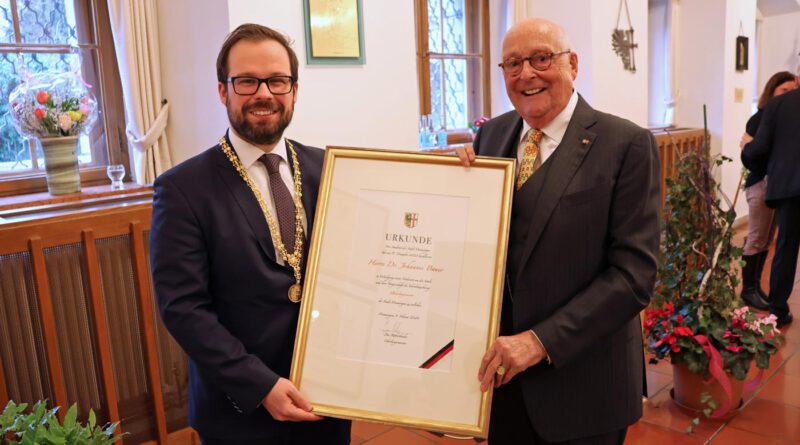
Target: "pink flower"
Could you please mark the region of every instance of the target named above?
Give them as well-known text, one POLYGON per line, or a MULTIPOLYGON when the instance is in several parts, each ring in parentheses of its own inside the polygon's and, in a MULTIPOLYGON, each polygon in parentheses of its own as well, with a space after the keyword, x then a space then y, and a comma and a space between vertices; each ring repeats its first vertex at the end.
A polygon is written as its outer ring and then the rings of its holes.
POLYGON ((728 344, 725 349, 731 352, 736 353, 737 353, 743 350, 744 348, 741 346, 740 346, 733 344, 728 344))
POLYGON ((727 338, 725 339, 732 338, 737 338, 741 337, 741 334, 735 334, 730 331, 725 331, 724 335, 723 333, 723 338, 727 338))
POLYGON ((739 318, 744 318, 749 311, 750 310, 748 306, 742 306, 742 307, 735 309, 733 313, 734 317, 739 318))
POLYGON ((40 108, 36 108, 34 111, 34 115, 39 119, 44 119, 46 114, 44 110, 40 108))
POLYGON ((58 116, 58 124, 61 129, 65 132, 69 130, 72 125, 73 121, 68 113, 63 113, 58 116))
POLYGON ((49 94, 45 91, 41 90, 37 92, 36 96, 36 100, 38 103, 43 105, 46 104, 49 98, 49 94))
POLYGON ((79 106, 79 110, 83 115, 87 115, 91 112, 91 108, 88 103, 81 102, 79 106))

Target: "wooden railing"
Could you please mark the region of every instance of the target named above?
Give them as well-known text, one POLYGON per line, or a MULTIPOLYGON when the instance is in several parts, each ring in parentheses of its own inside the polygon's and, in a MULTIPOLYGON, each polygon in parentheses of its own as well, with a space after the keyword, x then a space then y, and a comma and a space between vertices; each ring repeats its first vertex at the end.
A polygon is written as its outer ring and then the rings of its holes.
POLYGON ((666 179, 674 176, 676 172, 676 163, 681 154, 691 151, 696 151, 703 150, 704 146, 703 140, 705 132, 701 129, 661 129, 652 131, 658 145, 661 167, 661 202, 663 207, 667 191, 666 184, 666 179))
POLYGON ((186 357, 162 326, 155 307, 149 269, 149 232, 152 209, 152 190, 139 188, 129 193, 120 193, 78 201, 47 202, 32 207, 8 206, 0 211, 0 408, 10 400, 25 403, 47 398, 51 405, 64 407, 76 403, 84 416, 93 408, 102 422, 121 422, 124 443, 199 443, 195 433, 187 426, 186 413, 188 398, 186 357))

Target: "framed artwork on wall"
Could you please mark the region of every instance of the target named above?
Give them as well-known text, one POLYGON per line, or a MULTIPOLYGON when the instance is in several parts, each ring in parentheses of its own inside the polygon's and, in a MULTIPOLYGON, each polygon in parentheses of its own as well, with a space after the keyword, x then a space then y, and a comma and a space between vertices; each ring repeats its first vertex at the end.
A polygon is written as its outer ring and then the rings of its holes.
POLYGON ((365 59, 363 26, 362 13, 362 0, 303 0, 304 12, 307 64, 365 64, 365 59))
POLYGON ((736 71, 744 71, 748 69, 748 37, 739 35, 736 39, 736 58, 735 67, 736 71))

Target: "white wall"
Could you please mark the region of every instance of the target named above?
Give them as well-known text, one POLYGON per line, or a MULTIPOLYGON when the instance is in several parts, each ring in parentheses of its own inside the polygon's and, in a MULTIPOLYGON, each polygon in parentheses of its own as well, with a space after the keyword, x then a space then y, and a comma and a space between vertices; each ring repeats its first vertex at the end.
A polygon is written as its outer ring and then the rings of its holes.
MULTIPOLYGON (((754 48, 755 18, 755 0, 705 0, 681 2, 679 37, 680 61, 677 76, 679 94, 676 106, 676 126, 703 128, 703 104, 707 105, 708 128, 711 135, 711 154, 722 154, 732 159, 717 174, 723 193, 733 200, 737 192, 742 166, 740 159, 739 141, 751 112, 750 108, 753 86, 752 80, 756 70, 752 63, 748 70, 740 72, 735 71, 735 42, 741 21, 744 35, 750 36, 750 53, 754 48), (737 102, 735 96, 735 89, 742 89, 742 100, 737 102)), ((746 201, 740 192, 736 208, 739 217, 747 214, 746 201)))
POLYGON ((218 0, 170 0, 156 2, 158 12, 162 81, 162 94, 170 101, 170 114, 166 130, 173 161, 178 163, 214 145, 227 127, 226 113, 218 98, 215 63, 218 50, 228 31, 227 4, 218 0))
MULTIPOLYGON (((619 5, 619 0, 575 0, 567 1, 545 0, 528 0, 532 16, 546 18, 562 25, 568 34, 579 57, 579 70, 575 85, 577 90, 596 109, 629 119, 642 126, 648 126, 648 93, 648 0, 632 0, 628 1, 635 42, 639 45, 635 52, 636 73, 624 70, 621 58, 614 53, 610 37, 616 24, 619 5)), ((628 23, 623 9, 620 28, 627 29, 628 23)))
POLYGON ((329 145, 405 149, 418 149, 417 125, 419 102, 417 81, 414 2, 374 1, 363 1, 363 17, 366 65, 306 65, 306 56, 302 1, 268 0, 239 0, 229 2, 229 25, 231 30, 243 22, 255 22, 283 31, 295 40, 294 47, 300 61, 298 99, 293 120, 285 135, 306 144, 322 147, 329 145))
POLYGON ((512 9, 512 0, 499 0, 490 2, 490 59, 492 116, 498 116, 514 108, 507 96, 502 71, 498 66, 502 61, 502 41, 507 29, 513 24, 512 9))
POLYGON ((564 28, 573 46, 572 50, 578 54, 578 73, 574 88, 592 105, 596 106, 593 101, 593 84, 591 70, 593 65, 592 40, 592 20, 591 16, 592 6, 592 0, 575 0, 567 2, 548 0, 528 0, 528 10, 532 17, 539 17, 547 19, 559 24, 564 28))
MULTIPOLYGON (((648 2, 644 0, 628 1, 631 23, 634 30, 634 41, 639 46, 634 50, 636 73, 625 70, 621 58, 613 51, 611 35, 616 25, 619 2, 615 0, 594 0, 592 4, 592 49, 593 59, 592 72, 593 94, 591 103, 599 109, 627 118, 644 127, 648 126, 648 86, 649 58, 647 41, 648 31, 648 2)), ((625 11, 623 7, 619 26, 622 30, 628 28, 625 11)))
POLYGON ((669 21, 669 0, 649 0, 648 4, 649 10, 648 26, 649 76, 648 87, 649 91, 648 102, 648 121, 650 125, 660 126, 666 123, 665 116, 670 93, 669 63, 668 65, 670 47, 668 39, 665 35, 665 31, 668 27, 669 21))
POLYGON ((167 129, 174 162, 180 162, 215 144, 228 125, 225 109, 218 99, 215 66, 217 53, 227 33, 244 22, 259 23, 282 31, 294 40, 293 47, 300 61, 298 98, 293 121, 284 134, 306 144, 322 147, 332 145, 406 149, 417 149, 417 119, 419 108, 417 80, 414 5, 409 1, 372 0, 363 2, 366 65, 307 65, 302 2, 279 0, 170 0, 158 2, 159 21, 162 50, 162 79, 165 97, 170 100, 172 108, 167 129))
MULTIPOLYGON (((742 71, 735 71, 736 55, 736 37, 742 33, 749 38, 749 54, 753 54, 755 46, 755 28, 756 0, 729 0, 726 4, 726 23, 723 52, 724 56, 723 66, 725 74, 723 90, 723 120, 721 153, 734 161, 723 165, 720 181, 722 189, 732 200, 737 193, 742 175, 742 168, 739 143, 751 113, 754 79, 758 70, 750 58, 748 70, 742 71), (736 89, 741 89, 743 100, 737 100, 735 96, 736 89), (739 30, 742 23, 742 31, 739 30)), ((748 208, 744 194, 740 190, 735 212, 740 216, 748 215, 748 208)))
POLYGON ((800 26, 800 12, 764 17, 761 26, 761 39, 759 46, 758 95, 762 91, 768 79, 775 73, 781 71, 789 71, 800 75, 800 26))

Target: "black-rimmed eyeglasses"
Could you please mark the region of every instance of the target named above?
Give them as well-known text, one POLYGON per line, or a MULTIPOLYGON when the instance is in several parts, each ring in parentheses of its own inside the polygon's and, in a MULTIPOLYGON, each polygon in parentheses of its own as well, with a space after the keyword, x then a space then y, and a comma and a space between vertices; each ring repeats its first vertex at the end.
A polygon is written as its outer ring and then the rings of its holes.
POLYGON ((255 95, 262 83, 265 83, 271 94, 276 95, 281 95, 291 93, 294 83, 294 79, 290 76, 276 76, 265 78, 260 78, 249 76, 236 76, 227 78, 232 85, 235 93, 241 95, 255 95))
POLYGON ((554 57, 560 55, 570 53, 571 49, 559 52, 535 52, 528 57, 520 58, 515 58, 513 57, 508 59, 497 65, 508 75, 515 76, 521 73, 526 60, 529 62, 532 68, 538 71, 545 71, 551 66, 554 57))

